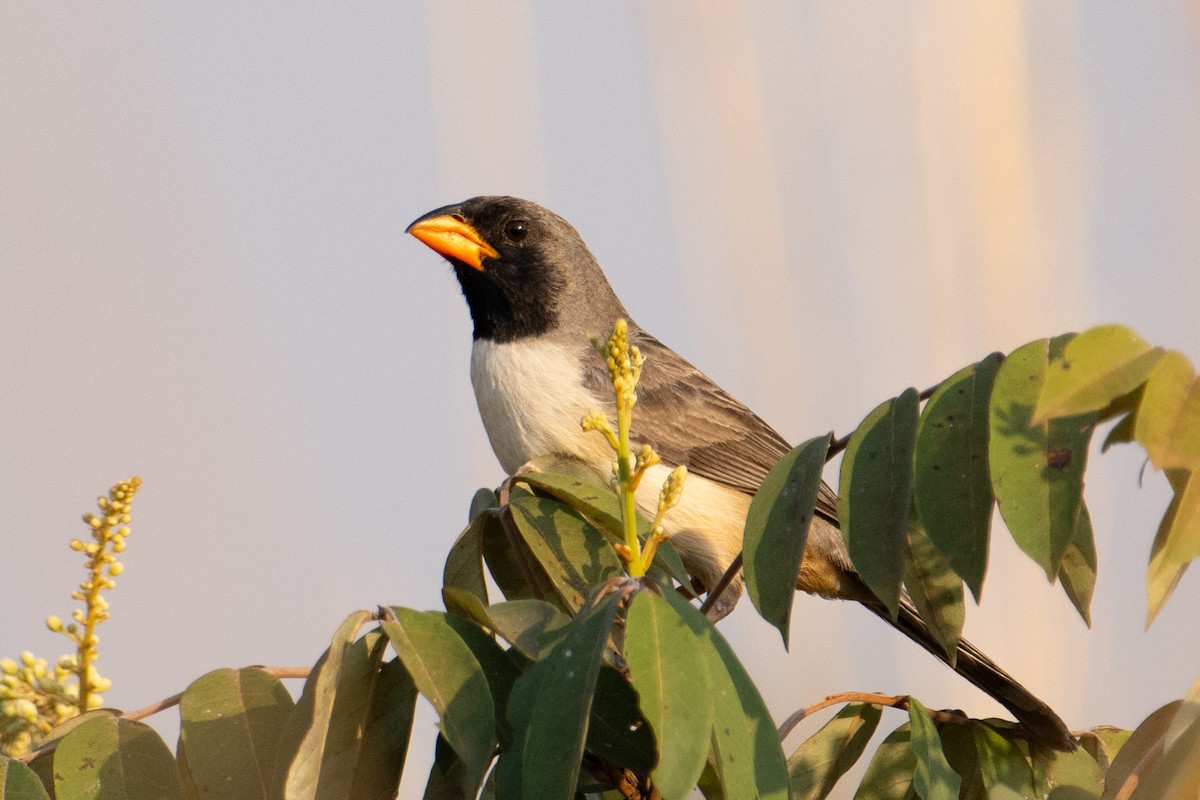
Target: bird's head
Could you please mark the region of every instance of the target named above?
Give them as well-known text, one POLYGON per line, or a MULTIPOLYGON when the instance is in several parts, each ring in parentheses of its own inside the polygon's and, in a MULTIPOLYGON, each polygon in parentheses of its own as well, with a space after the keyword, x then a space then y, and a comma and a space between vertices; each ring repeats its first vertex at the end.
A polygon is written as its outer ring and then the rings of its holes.
POLYGON ((431 211, 413 222, 406 231, 447 259, 454 268, 474 320, 474 338, 504 342, 532 336, 593 334, 605 332, 624 311, 596 262, 577 231, 566 220, 533 202, 506 196, 482 196, 431 211))

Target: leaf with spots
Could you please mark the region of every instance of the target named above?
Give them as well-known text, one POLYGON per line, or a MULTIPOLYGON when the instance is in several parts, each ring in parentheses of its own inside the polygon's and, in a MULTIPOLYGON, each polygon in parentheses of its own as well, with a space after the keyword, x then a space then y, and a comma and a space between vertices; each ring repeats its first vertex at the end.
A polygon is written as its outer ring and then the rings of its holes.
POLYGON ((1005 360, 998 372, 991 400, 989 462, 992 484, 1003 519, 1019 547, 1043 569, 1050 581, 1057 577, 1064 554, 1075 535, 1083 499, 1083 476, 1096 415, 1091 413, 1034 423, 1031 416, 1050 362, 1061 355, 1071 336, 1048 340, 1044 339, 1022 346, 1005 360))
POLYGON ((82 723, 62 739, 54 753, 55 793, 56 800, 93 800, 100 797, 106 800, 182 800, 184 794, 175 760, 168 747, 154 730, 147 725, 120 717, 99 716, 82 723))

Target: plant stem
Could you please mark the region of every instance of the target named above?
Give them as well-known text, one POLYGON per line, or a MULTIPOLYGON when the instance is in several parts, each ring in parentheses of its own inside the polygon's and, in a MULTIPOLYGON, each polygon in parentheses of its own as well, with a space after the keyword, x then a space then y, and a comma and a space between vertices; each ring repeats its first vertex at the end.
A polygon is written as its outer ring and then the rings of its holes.
POLYGON ((630 452, 631 404, 619 401, 617 410, 618 424, 618 451, 617 456, 619 488, 622 502, 622 518, 625 536, 625 543, 630 552, 629 572, 632 577, 641 577, 645 572, 645 566, 640 549, 640 544, 637 534, 637 523, 635 499, 634 479, 630 452))

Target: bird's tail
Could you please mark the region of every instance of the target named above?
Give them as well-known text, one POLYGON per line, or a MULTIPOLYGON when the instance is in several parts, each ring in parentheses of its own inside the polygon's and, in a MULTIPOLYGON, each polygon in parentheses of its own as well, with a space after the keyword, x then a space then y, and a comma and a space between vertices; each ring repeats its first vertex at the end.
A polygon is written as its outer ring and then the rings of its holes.
POLYGON ((951 664, 940 644, 933 636, 909 598, 902 595, 897 619, 893 620, 885 607, 876 602, 863 602, 869 609, 954 669, 958 674, 995 699, 1011 712, 1021 724, 1031 746, 1062 750, 1075 750, 1076 742, 1065 724, 1052 709, 1009 675, 975 646, 965 639, 960 639, 957 648, 955 663, 951 664))

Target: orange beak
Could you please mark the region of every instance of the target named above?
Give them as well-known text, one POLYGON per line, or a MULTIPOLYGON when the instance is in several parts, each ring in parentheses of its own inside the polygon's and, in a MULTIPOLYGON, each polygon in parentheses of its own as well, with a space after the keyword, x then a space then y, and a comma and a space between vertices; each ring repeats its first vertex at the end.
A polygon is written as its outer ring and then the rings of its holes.
POLYGON ((466 264, 477 270, 483 271, 483 258, 497 258, 500 254, 484 240, 482 236, 457 213, 444 213, 443 208, 417 220, 408 227, 406 232, 410 234, 444 257, 466 264))

